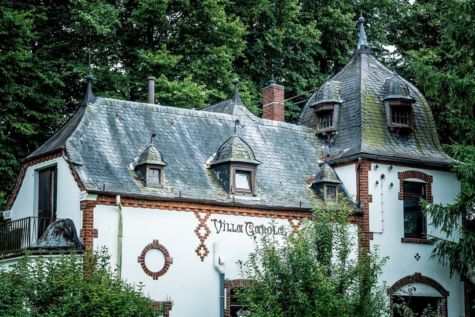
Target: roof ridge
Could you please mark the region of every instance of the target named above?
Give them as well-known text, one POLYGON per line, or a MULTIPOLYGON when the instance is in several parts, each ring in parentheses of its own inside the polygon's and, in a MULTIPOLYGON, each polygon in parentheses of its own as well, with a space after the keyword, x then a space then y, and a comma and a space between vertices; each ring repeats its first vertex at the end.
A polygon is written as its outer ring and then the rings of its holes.
POLYGON ((253 114, 243 105, 236 104, 236 106, 244 107, 247 111, 241 115, 237 114, 231 114, 219 112, 206 111, 193 109, 173 107, 173 106, 155 104, 151 104, 143 102, 132 101, 101 97, 96 97, 94 104, 98 104, 103 100, 112 102, 131 103, 157 110, 157 111, 164 110, 169 111, 178 115, 184 115, 201 117, 202 116, 213 116, 217 118, 231 121, 235 121, 235 117, 245 117, 255 122, 264 126, 271 126, 298 131, 305 133, 314 133, 311 128, 292 123, 269 120, 258 117, 253 114))

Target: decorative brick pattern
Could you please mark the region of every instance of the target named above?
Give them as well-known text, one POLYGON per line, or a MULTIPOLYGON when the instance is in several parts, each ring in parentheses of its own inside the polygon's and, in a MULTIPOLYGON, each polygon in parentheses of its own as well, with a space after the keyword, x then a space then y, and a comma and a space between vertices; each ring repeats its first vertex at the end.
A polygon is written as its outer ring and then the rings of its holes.
POLYGON ((447 297, 449 296, 449 292, 440 284, 436 281, 431 278, 424 276, 420 273, 415 272, 415 274, 408 276, 402 278, 395 283, 389 288, 387 292, 391 299, 391 305, 392 303, 394 294, 400 289, 405 286, 409 284, 415 283, 419 283, 427 285, 433 288, 439 292, 443 299, 441 310, 442 317, 448 317, 447 297))
POLYGON ((25 162, 22 166, 16 183, 12 192, 12 193, 9 198, 6 206, 6 210, 10 210, 17 197, 18 193, 20 189, 27 171, 28 167, 44 162, 63 156, 63 151, 58 151, 53 153, 52 153, 45 156, 41 157, 25 162))
POLYGON ((160 244, 158 240, 153 240, 153 242, 149 244, 143 249, 141 253, 138 257, 138 262, 141 266, 144 272, 155 280, 156 280, 167 272, 170 266, 173 262, 173 260, 170 256, 168 250, 161 244, 160 244), (161 269, 157 271, 153 271, 148 268, 145 263, 145 259, 146 255, 149 251, 154 249, 159 250, 163 255, 165 260, 164 265, 161 269))
POLYGON ((81 201, 80 206, 82 214, 83 219, 82 228, 80 232, 80 236, 83 242, 86 252, 93 252, 93 239, 98 237, 98 229, 93 228, 94 224, 94 209, 97 203, 96 201, 89 200, 81 201))
POLYGON ((249 286, 252 282, 251 280, 243 279, 238 279, 234 280, 229 280, 225 282, 226 298, 225 317, 231 317, 231 306, 230 308, 231 300, 231 292, 237 288, 244 288, 249 286))
POLYGON ((420 244, 425 244, 429 245, 434 243, 430 240, 425 238, 418 238, 405 237, 401 238, 401 240, 402 243, 420 244))
POLYGON ((173 302, 169 301, 152 301, 152 306, 157 309, 159 310, 163 310, 163 314, 162 317, 170 317, 170 311, 171 311, 173 306, 173 302))
POLYGON ((298 218, 296 219, 288 219, 288 221, 290 225, 292 228, 292 232, 291 234, 293 235, 297 233, 302 223, 303 218, 298 218))
POLYGON ((262 89, 263 98, 263 118, 276 121, 285 121, 284 95, 284 87, 280 85, 275 84, 271 84, 262 89))
POLYGON ((404 199, 403 182, 406 178, 407 179, 413 178, 423 180, 426 184, 426 188, 425 199, 430 202, 433 202, 432 189, 433 178, 432 176, 419 171, 411 170, 407 171, 401 172, 398 173, 398 177, 400 181, 400 190, 398 195, 399 201, 404 199))
MULTIPOLYGON (((223 206, 208 204, 196 203, 159 200, 145 200, 134 198, 130 198, 125 196, 121 196, 121 204, 126 207, 143 208, 177 211, 195 212, 214 214, 232 215, 243 216, 260 217, 280 219, 298 219, 307 218, 312 216, 312 211, 306 211, 282 210, 262 209, 245 207, 229 206, 223 206)), ((97 204, 102 205, 110 205, 115 206, 115 196, 107 196, 99 193, 97 200, 97 204)))
POLYGON ((203 262, 205 257, 209 254, 209 250, 206 245, 205 242, 207 238, 210 234, 211 233, 207 225, 207 221, 209 218, 211 214, 209 212, 203 213, 205 212, 194 211, 195 215, 199 222, 200 223, 198 225, 194 231, 198 238, 200 242, 197 248, 195 249, 195 253, 198 255, 202 262, 203 262))
POLYGON ((359 246, 362 250, 369 250, 370 246, 370 242, 373 238, 373 233, 369 229, 369 205, 372 201, 372 195, 369 194, 369 186, 368 182, 369 172, 371 169, 371 162, 365 159, 361 159, 355 166, 356 167, 357 181, 357 200, 360 204, 363 212, 361 216, 355 217, 355 222, 358 224, 359 246))

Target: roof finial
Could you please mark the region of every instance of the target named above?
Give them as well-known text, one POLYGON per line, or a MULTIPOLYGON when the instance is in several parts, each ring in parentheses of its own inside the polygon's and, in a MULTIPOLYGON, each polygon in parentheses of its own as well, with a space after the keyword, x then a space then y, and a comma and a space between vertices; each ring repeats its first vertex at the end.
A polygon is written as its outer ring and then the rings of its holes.
POLYGON ((89 51, 88 53, 88 75, 86 76, 87 88, 86 95, 84 99, 84 104, 86 104, 92 101, 95 97, 92 90, 92 86, 94 77, 93 78, 92 72, 91 59, 91 55, 89 51))
POLYGON ((153 142, 153 140, 156 136, 156 134, 154 133, 151 135, 150 142, 148 143, 152 144, 153 142))
POLYGON ((357 49, 369 49, 369 45, 367 41, 366 32, 365 34, 364 24, 365 20, 362 13, 362 9, 360 12, 360 16, 358 20, 359 26, 359 38, 357 46, 357 49))
POLYGON ((231 82, 234 84, 235 88, 234 87, 234 92, 232 100, 235 104, 241 104, 242 102, 240 98, 239 91, 238 87, 239 81, 238 79, 235 79, 231 82))

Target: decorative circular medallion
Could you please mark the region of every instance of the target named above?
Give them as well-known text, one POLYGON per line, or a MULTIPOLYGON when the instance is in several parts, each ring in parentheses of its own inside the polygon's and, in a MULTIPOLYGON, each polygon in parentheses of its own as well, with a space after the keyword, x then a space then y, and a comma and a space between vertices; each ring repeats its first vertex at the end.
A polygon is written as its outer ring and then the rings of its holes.
POLYGON ((153 240, 153 242, 147 245, 143 250, 141 254, 138 258, 138 262, 141 266, 144 272, 155 280, 159 277, 163 275, 168 271, 169 267, 173 262, 173 260, 170 256, 168 250, 161 244, 160 244, 158 240, 153 240), (147 253, 152 250, 157 250, 162 253, 164 258, 164 262, 163 266, 160 270, 154 271, 148 268, 145 260, 147 253))

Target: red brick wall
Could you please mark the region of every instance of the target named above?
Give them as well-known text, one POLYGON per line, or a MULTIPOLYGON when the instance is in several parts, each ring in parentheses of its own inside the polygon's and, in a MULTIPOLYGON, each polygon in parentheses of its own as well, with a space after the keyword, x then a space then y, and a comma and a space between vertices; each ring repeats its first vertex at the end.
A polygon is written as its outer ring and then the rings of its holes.
POLYGON ((93 251, 93 239, 98 237, 98 229, 93 228, 94 224, 94 209, 96 205, 96 201, 89 200, 81 201, 80 207, 81 209, 83 219, 82 228, 80 234, 80 236, 83 242, 86 253, 93 251))
POLYGON ((372 240, 373 236, 369 229, 369 205, 372 201, 372 195, 369 194, 368 179, 368 175, 371 168, 371 162, 365 159, 361 159, 355 166, 356 167, 357 183, 357 201, 361 204, 363 213, 357 220, 359 237, 359 245, 362 250, 369 250, 370 246, 370 240, 372 240))
POLYGON ((272 84, 262 89, 263 99, 263 118, 276 121, 285 121, 284 102, 284 87, 280 85, 272 84))

